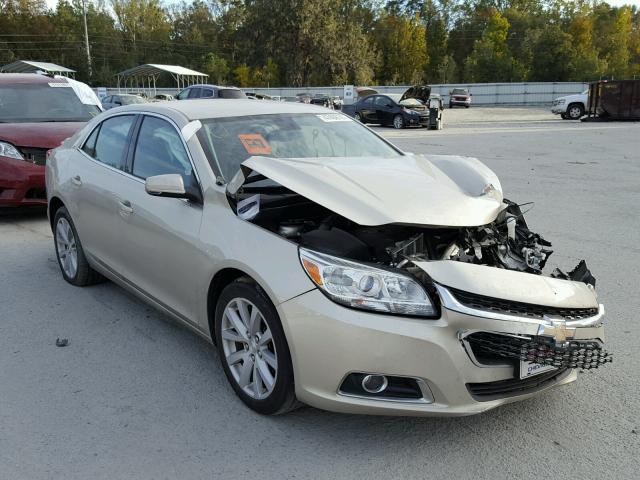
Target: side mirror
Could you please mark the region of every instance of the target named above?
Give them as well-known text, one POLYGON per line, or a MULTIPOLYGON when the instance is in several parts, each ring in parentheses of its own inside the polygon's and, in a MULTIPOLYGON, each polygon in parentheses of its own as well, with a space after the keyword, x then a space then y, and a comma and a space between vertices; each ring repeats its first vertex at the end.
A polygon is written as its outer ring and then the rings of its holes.
POLYGON ((193 182, 185 187, 183 177, 178 174, 165 174, 147 177, 145 184, 145 190, 149 195, 173 198, 183 198, 198 203, 202 203, 202 195, 198 186, 193 182))

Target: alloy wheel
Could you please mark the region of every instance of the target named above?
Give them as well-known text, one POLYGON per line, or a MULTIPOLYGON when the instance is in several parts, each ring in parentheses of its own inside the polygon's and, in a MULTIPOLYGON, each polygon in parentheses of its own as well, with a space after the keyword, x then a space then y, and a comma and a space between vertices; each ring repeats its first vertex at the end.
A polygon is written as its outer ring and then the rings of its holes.
POLYGON ((397 129, 402 129, 404 126, 404 122, 401 116, 399 115, 398 115, 394 118, 393 123, 394 127, 397 129))
POLYGON ((278 362, 277 353, 271 330, 260 310, 251 302, 243 298, 234 298, 225 307, 222 319, 221 328, 222 347, 226 362, 236 383, 246 394, 255 399, 263 399, 269 396, 275 387, 278 371, 278 362))
POLYGON ((57 253, 60 264, 64 272, 68 278, 73 278, 76 276, 78 269, 78 257, 76 241, 71 225, 66 218, 62 217, 58 220, 56 227, 56 241, 57 253))
POLYGON ((569 108, 569 117, 572 119, 577 119, 581 117, 582 112, 580 107, 576 106, 569 108))

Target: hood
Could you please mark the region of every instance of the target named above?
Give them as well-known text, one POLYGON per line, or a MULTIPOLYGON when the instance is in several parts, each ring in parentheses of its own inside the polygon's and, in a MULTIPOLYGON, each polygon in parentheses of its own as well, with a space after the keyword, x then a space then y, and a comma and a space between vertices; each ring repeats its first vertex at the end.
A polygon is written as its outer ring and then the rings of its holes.
POLYGON ((57 147, 67 138, 71 136, 83 127, 86 123, 78 122, 42 122, 38 123, 0 123, 0 140, 8 142, 16 146, 21 147, 44 148, 49 149, 57 147))
POLYGON ((433 261, 412 262, 428 274, 432 280, 444 286, 483 296, 536 305, 543 305, 562 308, 598 308, 598 303, 595 291, 584 282, 554 278, 487 266, 447 260, 433 261))
POLYGON ((501 186, 495 174, 477 159, 467 157, 438 155, 430 156, 406 155, 392 158, 366 157, 326 158, 294 158, 288 159, 254 156, 242 162, 243 167, 228 185, 227 190, 230 195, 235 195, 251 172, 255 171, 296 193, 360 225, 371 226, 396 223, 431 226, 477 226, 491 223, 504 207, 501 186))
POLYGON ((400 100, 401 101, 412 98, 422 101, 423 103, 427 103, 431 93, 431 86, 412 86, 404 92, 400 100))
POLYGON ((568 103, 574 101, 581 101, 585 100, 588 96, 588 94, 587 94, 577 93, 579 94, 575 94, 559 97, 555 99, 557 100, 564 99, 566 103, 568 103))

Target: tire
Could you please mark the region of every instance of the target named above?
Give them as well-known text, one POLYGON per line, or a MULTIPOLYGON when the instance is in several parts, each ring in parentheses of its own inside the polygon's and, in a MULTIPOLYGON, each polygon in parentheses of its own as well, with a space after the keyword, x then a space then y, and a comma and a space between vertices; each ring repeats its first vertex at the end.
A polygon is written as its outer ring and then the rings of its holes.
POLYGON ((403 118, 400 114, 394 116, 393 121, 393 127, 396 129, 402 129, 405 127, 405 123, 403 118))
POLYGON ((273 305, 261 288, 249 279, 245 278, 229 284, 221 293, 215 311, 215 336, 221 363, 228 380, 238 397, 251 409, 262 414, 281 414, 295 409, 298 405, 295 395, 293 371, 289 349, 279 317, 273 305), (251 326, 249 321, 256 308, 259 315, 251 326))
POLYGON ((363 121, 361 116, 360 113, 356 112, 354 115, 355 120, 364 124, 365 122, 363 121))
POLYGON ((465 105, 465 108, 469 108, 470 106, 469 105, 465 105))
POLYGON ((578 103, 572 103, 574 104, 570 104, 567 108, 566 114, 569 119, 574 120, 579 120, 584 114, 584 108, 582 104, 578 103))
POLYGON ((54 242, 58 264, 64 279, 69 283, 76 286, 86 286, 98 283, 104 281, 104 277, 91 268, 87 260, 75 226, 68 211, 65 207, 60 207, 56 212, 53 226, 54 242))
POLYGON ((560 115, 563 120, 569 120, 569 117, 565 114, 567 113, 561 113, 560 115))
POLYGON ((452 109, 453 107, 453 106, 452 102, 449 102, 449 108, 452 109))

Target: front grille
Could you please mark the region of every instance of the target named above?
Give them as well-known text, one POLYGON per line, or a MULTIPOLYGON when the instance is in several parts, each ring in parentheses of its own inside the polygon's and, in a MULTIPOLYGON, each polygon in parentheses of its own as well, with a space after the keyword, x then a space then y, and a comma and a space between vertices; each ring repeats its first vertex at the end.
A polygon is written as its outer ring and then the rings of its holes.
POLYGON ((568 369, 553 370, 523 379, 515 378, 491 382, 475 383, 469 383, 466 385, 468 390, 474 399, 478 401, 489 401, 497 398, 501 398, 519 395, 532 392, 549 385, 560 379, 564 374, 568 374, 568 369))
POLYGON ((569 321, 578 320, 589 318, 598 314, 598 308, 564 308, 544 306, 506 300, 484 296, 449 288, 449 290, 460 303, 470 308, 492 312, 517 316, 530 318, 541 319, 545 316, 554 317, 559 317, 569 321))
POLYGON ((557 345, 553 338, 540 336, 522 336, 518 337, 490 332, 474 332, 463 339, 478 363, 486 365, 504 364, 506 362, 517 365, 519 361, 526 361, 563 368, 570 368, 595 369, 604 364, 612 361, 611 355, 602 349, 601 344, 595 341, 574 340, 557 345))
POLYGON ((48 149, 36 148, 19 148, 22 154, 26 160, 39 165, 45 165, 46 161, 46 153, 48 149))

